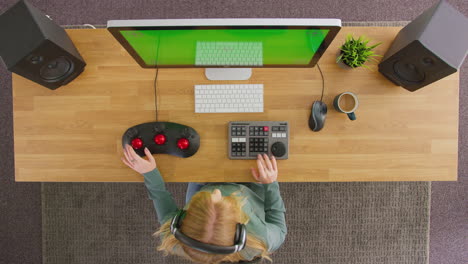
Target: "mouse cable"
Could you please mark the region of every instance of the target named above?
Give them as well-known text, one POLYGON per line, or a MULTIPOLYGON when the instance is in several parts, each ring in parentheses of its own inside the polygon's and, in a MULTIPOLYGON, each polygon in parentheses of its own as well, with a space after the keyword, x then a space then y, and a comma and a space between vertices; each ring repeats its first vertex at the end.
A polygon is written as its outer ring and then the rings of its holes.
POLYGON ((157 81, 159 69, 160 68, 156 66, 156 71, 154 80, 153 84, 154 90, 155 97, 154 95, 155 108, 155 112, 156 122, 158 122, 158 111, 157 94, 157 81))
POLYGON ((322 71, 318 63, 316 64, 319 70, 322 80, 322 90, 321 97, 320 101, 322 101, 323 98, 325 85, 324 78, 322 71))

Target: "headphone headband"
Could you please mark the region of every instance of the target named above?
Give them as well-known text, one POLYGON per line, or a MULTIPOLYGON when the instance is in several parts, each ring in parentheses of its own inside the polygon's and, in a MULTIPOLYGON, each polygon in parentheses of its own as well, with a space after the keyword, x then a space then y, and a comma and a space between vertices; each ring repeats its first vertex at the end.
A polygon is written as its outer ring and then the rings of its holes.
POLYGON ((207 244, 189 237, 184 234, 179 230, 182 219, 185 217, 186 211, 181 208, 172 219, 170 229, 175 238, 180 241, 184 244, 192 248, 206 253, 217 254, 222 254, 226 255, 238 252, 244 248, 246 244, 246 237, 247 237, 245 225, 238 223, 236 226, 236 231, 234 245, 232 246, 220 246, 209 244, 207 244))

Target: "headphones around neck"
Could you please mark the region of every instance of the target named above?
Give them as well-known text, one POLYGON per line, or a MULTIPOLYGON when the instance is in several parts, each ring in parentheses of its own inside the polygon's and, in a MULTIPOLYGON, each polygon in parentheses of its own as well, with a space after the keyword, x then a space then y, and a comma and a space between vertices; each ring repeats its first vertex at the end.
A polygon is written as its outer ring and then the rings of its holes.
POLYGON ((233 246, 220 246, 208 244, 202 242, 191 238, 182 233, 179 229, 181 225, 182 219, 185 217, 186 211, 182 209, 180 209, 173 218, 171 223, 170 230, 177 240, 181 241, 184 244, 192 248, 206 253, 217 254, 223 254, 225 255, 235 253, 245 248, 247 235, 245 225, 238 223, 236 226, 236 232, 233 246))

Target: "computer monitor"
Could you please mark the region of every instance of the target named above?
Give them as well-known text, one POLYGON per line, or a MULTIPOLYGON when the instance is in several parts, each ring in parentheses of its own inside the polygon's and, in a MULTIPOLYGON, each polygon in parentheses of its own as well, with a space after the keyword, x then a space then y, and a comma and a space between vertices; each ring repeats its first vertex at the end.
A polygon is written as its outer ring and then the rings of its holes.
POLYGON ((218 80, 237 80, 248 79, 251 74, 251 68, 262 67, 313 67, 318 61, 341 28, 341 20, 337 19, 165 19, 163 20, 109 20, 107 26, 109 31, 139 64, 142 68, 172 68, 189 67, 206 68, 207 79, 218 80))

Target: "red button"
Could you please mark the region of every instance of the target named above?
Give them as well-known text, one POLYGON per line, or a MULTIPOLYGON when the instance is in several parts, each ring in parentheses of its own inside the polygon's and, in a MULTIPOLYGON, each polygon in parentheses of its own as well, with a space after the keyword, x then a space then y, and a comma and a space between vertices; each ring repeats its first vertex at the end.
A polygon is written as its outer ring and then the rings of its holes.
POLYGON ((264 132, 268 132, 269 131, 269 127, 268 126, 264 126, 263 129, 264 132))
POLYGON ((182 149, 187 149, 189 146, 189 142, 186 138, 182 138, 178 140, 177 143, 178 148, 184 150, 182 149))
POLYGON ((165 144, 166 140, 166 139, 165 135, 161 134, 157 134, 154 138, 154 142, 158 145, 162 145, 165 144))
POLYGON ((132 140, 131 143, 131 144, 134 149, 138 149, 142 148, 143 144, 143 142, 140 138, 136 138, 132 140))

